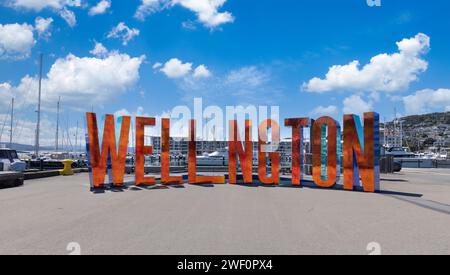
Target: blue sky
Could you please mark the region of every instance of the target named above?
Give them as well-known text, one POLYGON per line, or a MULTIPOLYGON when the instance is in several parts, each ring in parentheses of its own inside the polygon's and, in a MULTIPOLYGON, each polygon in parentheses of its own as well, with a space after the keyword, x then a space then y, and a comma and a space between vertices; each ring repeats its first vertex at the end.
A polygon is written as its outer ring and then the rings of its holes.
POLYGON ((44 54, 44 125, 43 141, 50 144, 54 135, 55 110, 57 98, 62 97, 64 127, 74 130, 77 121, 83 125, 83 112, 93 110, 100 114, 122 112, 160 116, 178 105, 192 106, 194 97, 203 97, 205 105, 279 105, 281 118, 330 115, 339 119, 344 111, 360 112, 375 110, 388 119, 394 117, 394 107, 400 115, 450 110, 450 35, 449 2, 444 0, 428 2, 416 0, 381 0, 381 7, 369 7, 365 0, 276 1, 272 0, 247 1, 227 0, 146 0, 145 15, 135 13, 143 2, 139 0, 106 0, 94 10, 101 0, 0 0, 0 128, 9 110, 9 99, 14 96, 17 102, 17 140, 31 144, 34 128, 37 61, 40 52, 44 54), (326 75, 332 66, 337 66, 327 80, 326 75), (359 60, 359 67, 348 65, 355 60, 359 60), (99 52, 92 51, 97 44, 99 52), (128 32, 128 39, 121 35, 128 32), (402 46, 395 44, 403 40, 402 46))

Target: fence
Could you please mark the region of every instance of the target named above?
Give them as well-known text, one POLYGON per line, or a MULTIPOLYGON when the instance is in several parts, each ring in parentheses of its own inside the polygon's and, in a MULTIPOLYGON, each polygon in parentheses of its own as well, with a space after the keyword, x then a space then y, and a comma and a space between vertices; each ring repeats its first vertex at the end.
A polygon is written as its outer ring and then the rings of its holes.
POLYGON ((398 159, 397 161, 402 164, 403 169, 404 168, 441 168, 450 169, 450 160, 446 160, 426 159, 398 159))
MULTIPOLYGON (((380 158, 380 173, 386 174, 395 172, 395 165, 394 158, 391 156, 384 156, 380 158)), ((304 170, 306 175, 312 175, 312 154, 306 154, 304 162, 304 170)), ((343 159, 341 156, 340 165, 341 163, 340 168, 341 173, 343 173, 343 159)))

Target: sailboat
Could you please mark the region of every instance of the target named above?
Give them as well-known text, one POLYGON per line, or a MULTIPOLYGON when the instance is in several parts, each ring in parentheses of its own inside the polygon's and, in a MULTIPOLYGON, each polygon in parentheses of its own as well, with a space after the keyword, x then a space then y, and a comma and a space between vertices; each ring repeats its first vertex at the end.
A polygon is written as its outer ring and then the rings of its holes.
POLYGON ((14 126, 13 128, 14 118, 14 97, 11 101, 11 105, 10 128, 10 141, 9 139, 10 148, 0 148, 0 171, 11 171, 22 172, 26 170, 26 163, 20 160, 16 150, 12 150, 13 140, 13 132, 14 126))

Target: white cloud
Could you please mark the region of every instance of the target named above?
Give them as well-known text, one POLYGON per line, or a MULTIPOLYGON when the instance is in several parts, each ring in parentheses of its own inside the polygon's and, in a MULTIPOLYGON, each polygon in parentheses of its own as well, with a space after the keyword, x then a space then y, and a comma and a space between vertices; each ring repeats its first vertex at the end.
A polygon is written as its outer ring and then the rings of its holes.
POLYGON ((352 96, 345 98, 343 102, 344 107, 343 110, 344 114, 353 114, 362 115, 363 113, 373 111, 373 103, 371 100, 367 101, 363 100, 363 98, 359 95, 352 95, 352 96))
POLYGON ((172 78, 180 78, 184 77, 192 71, 192 63, 182 63, 182 61, 176 58, 172 58, 172 59, 165 63, 161 70, 167 77, 172 78))
POLYGON ((172 0, 173 5, 178 4, 196 13, 198 20, 206 26, 210 28, 214 28, 220 25, 233 22, 234 18, 230 12, 219 12, 218 10, 225 4, 226 0, 172 0))
MULTIPOLYGON (((36 123, 35 119, 30 119, 22 117, 20 113, 15 116, 15 121, 13 127, 13 143, 26 144, 30 145, 34 143, 35 139, 35 135, 36 123)), ((50 121, 48 117, 45 116, 41 118, 40 127, 40 146, 55 146, 55 140, 56 122, 50 121)), ((0 136, 2 142, 9 141, 9 136, 10 126, 6 125, 2 134, 0 128, 0 136)), ((8 114, 0 114, 0 122, 9 121, 10 118, 8 114)), ((73 129, 69 129, 70 134, 71 132, 71 137, 74 137, 74 133, 73 129)), ((79 140, 78 138, 79 143, 82 141, 80 136, 79 140)), ((79 134, 82 132, 79 130, 79 134)), ((74 142, 73 138, 71 142, 74 142)))
POLYGON ((179 5, 193 12, 197 15, 198 21, 204 25, 209 28, 213 28, 217 27, 222 24, 234 22, 234 16, 229 12, 219 12, 219 9, 225 4, 226 0, 142 0, 141 4, 138 8, 136 12, 135 17, 141 20, 144 20, 146 16, 170 7, 177 5, 179 5))
POLYGON ((211 77, 212 74, 211 73, 205 65, 199 65, 195 70, 193 76, 195 78, 206 78, 211 77))
POLYGON ((91 8, 89 11, 89 15, 92 16, 93 16, 106 13, 106 12, 111 6, 111 0, 102 0, 95 6, 91 7, 91 8))
POLYGON ((232 70, 226 77, 225 82, 230 85, 234 85, 237 84, 244 87, 257 87, 262 85, 270 79, 268 73, 255 66, 247 66, 236 70, 232 70))
POLYGON ((9 5, 16 8, 21 8, 34 10, 38 12, 46 8, 59 9, 66 7, 66 6, 71 7, 80 7, 81 5, 81 1, 79 0, 10 0, 9 5))
POLYGON ((115 117, 128 116, 130 116, 134 118, 137 117, 152 117, 148 113, 147 114, 142 106, 139 106, 136 110, 135 112, 131 112, 125 108, 117 111, 114 113, 115 117))
MULTIPOLYGON (((156 136, 161 136, 161 118, 171 118, 170 136, 174 138, 188 137, 188 124, 183 122, 185 121, 176 117, 172 116, 171 112, 167 111, 157 115, 153 114, 153 116, 145 111, 144 107, 140 106, 134 111, 130 111, 127 109, 123 109, 119 110, 114 113, 115 117, 130 116, 134 122, 136 117, 151 117, 155 118, 155 126, 151 127, 145 127, 145 137, 156 136)), ((130 131, 130 142, 135 140, 135 137, 131 136, 132 133, 130 131)))
POLYGON ((108 49, 101 43, 97 42, 96 41, 94 49, 91 50, 90 53, 95 56, 98 57, 103 58, 101 57, 106 57, 109 53, 108 49))
POLYGON ((126 26, 124 22, 120 22, 117 26, 112 29, 107 36, 109 38, 115 38, 122 39, 122 43, 124 46, 128 45, 129 41, 140 34, 140 31, 137 29, 126 26))
POLYGON ((158 70, 162 72, 169 78, 176 79, 183 78, 186 82, 194 84, 202 79, 211 78, 212 74, 208 68, 204 64, 197 66, 193 71, 193 64, 188 62, 184 63, 180 59, 176 58, 172 58, 164 64, 158 62, 153 65, 153 70, 158 70))
POLYGON ((67 9, 70 7, 82 7, 81 0, 10 0, 7 4, 9 6, 16 9, 32 10, 36 12, 40 12, 45 9, 50 9, 57 12, 69 25, 70 27, 74 27, 76 24, 76 17, 72 10, 67 9))
POLYGON ((158 62, 156 63, 151 67, 155 70, 156 70, 162 67, 164 65, 162 63, 158 62))
POLYGON ((0 59, 7 59, 18 60, 28 58, 30 54, 32 49, 36 42, 34 38, 33 30, 33 26, 26 24, 19 24, 8 24, 4 25, 0 24, 0 59))
POLYGON ((141 4, 138 8, 135 14, 135 18, 139 19, 140 20, 144 20, 147 16, 160 11, 166 8, 170 5, 170 1, 168 0, 141 0, 141 4))
POLYGON ((261 66, 246 66, 228 72, 222 75, 212 76, 208 78, 203 78, 185 77, 180 81, 176 82, 185 93, 184 100, 191 101, 193 96, 201 97, 212 100, 210 102, 216 102, 219 100, 225 104, 238 105, 247 105, 261 103, 262 105, 275 104, 278 98, 282 98, 282 90, 274 83, 270 70, 261 66))
POLYGON ((314 109, 310 114, 313 116, 332 116, 337 114, 338 110, 337 106, 331 105, 326 107, 324 106, 319 106, 314 109))
POLYGON ((0 83, 0 104, 1 110, 7 110, 9 106, 10 102, 13 97, 12 86, 8 83, 0 83))
POLYGON ((184 29, 191 30, 196 30, 197 28, 196 23, 192 21, 189 20, 187 21, 182 22, 182 26, 184 29))
POLYGON ((35 20, 35 29, 40 37, 47 39, 51 36, 50 29, 52 24, 54 20, 52 18, 48 18, 46 19, 41 17, 37 17, 35 20))
MULTIPOLYGON (((139 70, 146 56, 136 57, 130 57, 129 55, 112 52, 106 58, 84 57, 80 57, 70 54, 67 57, 58 59, 51 67, 47 75, 42 81, 42 97, 44 108, 53 108, 59 96, 69 105, 74 109, 87 110, 91 105, 95 106, 102 105, 114 99, 135 85, 139 79, 139 70)), ((12 88, 14 93, 17 98, 18 107, 24 107, 35 104, 37 100, 38 81, 37 77, 25 76, 17 87, 12 88)))
POLYGON ((2 91, 2 93, 0 93, 1 94, 5 91, 7 91, 11 89, 11 85, 8 83, 0 83, 0 91, 2 91))
POLYGON ((354 61, 346 65, 335 65, 330 68, 324 79, 315 77, 308 82, 303 84, 302 88, 306 91, 311 92, 323 93, 339 90, 353 91, 386 92, 393 92, 405 90, 409 87, 410 83, 417 80, 419 74, 427 70, 428 64, 422 57, 430 48, 430 39, 426 34, 419 33, 415 37, 397 42, 399 52, 392 54, 381 54, 376 56, 371 59, 370 63, 360 68, 360 61, 354 61))
POLYGON ((450 89, 440 89, 436 90, 428 89, 417 91, 415 94, 404 97, 403 98, 405 109, 408 114, 421 114, 429 112, 438 111, 450 111, 450 89))
POLYGON ((70 27, 74 27, 75 26, 77 22, 75 14, 73 11, 66 9, 68 8, 64 8, 59 11, 59 15, 63 18, 70 27))

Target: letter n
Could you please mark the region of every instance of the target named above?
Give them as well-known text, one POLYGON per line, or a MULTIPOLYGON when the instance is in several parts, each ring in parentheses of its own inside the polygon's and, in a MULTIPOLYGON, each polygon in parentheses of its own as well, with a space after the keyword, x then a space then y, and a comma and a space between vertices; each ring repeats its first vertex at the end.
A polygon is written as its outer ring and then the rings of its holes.
POLYGON ((122 117, 122 121, 118 151, 117 150, 116 136, 114 119, 114 115, 106 115, 103 133, 102 146, 100 151, 99 139, 97 121, 95 113, 87 113, 87 124, 90 155, 91 173, 91 186, 94 188, 103 188, 106 172, 108 168, 108 157, 111 161, 112 173, 114 186, 123 187, 126 160, 129 138, 129 134, 131 118, 127 116, 122 117))
POLYGON ((251 133, 252 129, 251 123, 250 119, 245 121, 245 151, 243 148, 239 135, 238 122, 235 120, 230 120, 229 123, 230 132, 229 133, 229 184, 237 184, 237 155, 239 156, 239 160, 241 168, 243 175, 243 179, 245 184, 251 184, 253 180, 253 146, 251 133))
POLYGON ((344 155, 343 159, 344 173, 344 188, 351 191, 356 186, 360 187, 360 178, 364 192, 374 192, 380 190, 380 170, 379 161, 380 153, 379 120, 379 113, 364 113, 364 130, 361 125, 360 118, 355 115, 344 115, 344 155))

